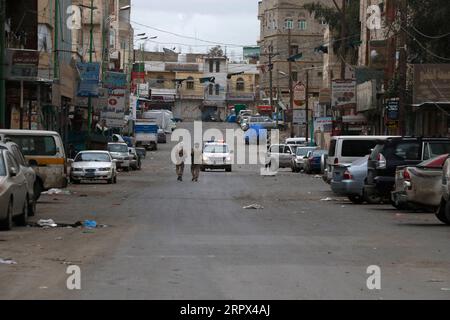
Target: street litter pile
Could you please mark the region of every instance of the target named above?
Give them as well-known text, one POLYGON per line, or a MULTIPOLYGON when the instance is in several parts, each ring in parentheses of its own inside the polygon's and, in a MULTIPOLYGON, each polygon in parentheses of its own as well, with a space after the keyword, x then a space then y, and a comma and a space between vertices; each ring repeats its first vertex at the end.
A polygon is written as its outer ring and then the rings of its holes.
POLYGON ((71 195, 71 192, 68 190, 55 189, 51 189, 47 191, 42 193, 42 194, 47 195, 71 195))
POLYGON ((62 223, 57 223, 52 219, 48 219, 46 220, 42 219, 35 223, 29 224, 30 227, 37 227, 46 229, 53 228, 83 228, 88 229, 105 228, 109 227, 106 225, 101 225, 99 224, 95 221, 91 220, 79 221, 72 224, 62 223))
POLYGON ((18 263, 10 259, 6 259, 0 258, 0 264, 11 265, 15 265, 18 263))
POLYGON ((261 210, 265 208, 261 205, 257 204, 250 204, 252 205, 245 206, 242 208, 247 210, 251 209, 256 210, 261 210))

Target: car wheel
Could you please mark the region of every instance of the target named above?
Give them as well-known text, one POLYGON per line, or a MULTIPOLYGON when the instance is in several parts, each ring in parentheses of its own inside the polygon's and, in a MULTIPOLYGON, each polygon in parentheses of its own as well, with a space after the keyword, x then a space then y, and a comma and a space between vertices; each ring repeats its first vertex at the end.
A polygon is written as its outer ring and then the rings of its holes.
POLYGON ((14 219, 17 225, 22 227, 27 225, 28 219, 28 206, 29 200, 28 195, 25 202, 23 205, 22 213, 14 219))
POLYGON ((351 202, 355 204, 363 204, 364 202, 364 198, 361 196, 350 196, 348 197, 351 202))
POLYGON ((72 184, 76 184, 74 185, 80 184, 80 180, 75 179, 71 178, 70 180, 72 184))
POLYGON ((113 180, 113 184, 117 184, 117 176, 115 176, 113 180))
POLYGON ((297 171, 297 169, 293 166, 291 166, 291 169, 293 173, 296 173, 297 171))
POLYGON ((441 204, 437 212, 436 211, 436 216, 438 219, 439 220, 445 224, 450 225, 450 207, 449 202, 445 202, 445 200, 443 200, 442 199, 441 204))
POLYGON ((232 167, 228 167, 227 169, 226 167, 226 172, 232 172, 232 167))
POLYGON ((364 196, 363 196, 365 201, 370 204, 380 204, 382 201, 382 197, 376 193, 374 193, 370 194, 365 191, 364 192, 364 196))
POLYGON ((0 230, 4 231, 8 231, 12 229, 12 223, 13 225, 12 217, 13 203, 11 198, 9 205, 8 206, 6 218, 4 220, 0 220, 0 230))
POLYGON ((202 166, 201 168, 201 172, 205 172, 206 170, 206 168, 202 166))

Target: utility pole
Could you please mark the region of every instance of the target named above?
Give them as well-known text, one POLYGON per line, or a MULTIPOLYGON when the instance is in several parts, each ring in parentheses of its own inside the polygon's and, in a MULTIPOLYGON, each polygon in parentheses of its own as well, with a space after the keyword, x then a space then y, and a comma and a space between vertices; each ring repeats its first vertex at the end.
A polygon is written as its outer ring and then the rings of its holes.
POLYGON ((309 145, 309 71, 310 70, 306 69, 306 94, 305 100, 306 106, 305 110, 306 116, 306 144, 309 145))
MULTIPOLYGON (((93 61, 93 36, 94 26, 93 22, 94 16, 94 0, 91 0, 90 11, 91 9, 90 20, 90 41, 89 48, 90 46, 89 53, 89 62, 92 63, 93 61)), ((90 134, 92 130, 92 98, 89 94, 88 101, 88 132, 90 136, 90 134)))
POLYGON ((399 55, 399 126, 398 130, 400 135, 404 136, 406 133, 406 121, 405 121, 407 97, 406 98, 407 80, 407 54, 406 47, 407 37, 406 33, 407 23, 407 10, 408 6, 406 0, 400 0, 400 7, 398 11, 400 12, 400 25, 401 27, 399 39, 400 50, 399 55))
POLYGON ((54 76, 53 74, 54 79, 58 79, 59 77, 59 0, 55 0, 55 6, 54 27, 54 49, 55 47, 54 54, 54 76))
MULTIPOLYGON (((290 137, 293 138, 294 136, 294 126, 293 122, 294 102, 293 82, 292 75, 292 61, 293 60, 289 59, 288 67, 289 79, 289 83, 290 103, 290 111, 291 115, 290 128, 290 137)), ((293 56, 292 49, 292 43, 291 28, 289 28, 288 31, 288 47, 289 57, 293 56)))
POLYGON ((348 0, 343 0, 342 2, 341 15, 341 46, 340 50, 341 66, 341 79, 345 81, 346 75, 346 54, 347 38, 346 40, 347 35, 347 31, 346 10, 346 5, 347 7, 346 1, 348 0))
MULTIPOLYGON (((273 94, 273 64, 272 60, 273 56, 273 48, 271 45, 270 49, 269 58, 269 69, 270 73, 269 76, 270 98, 270 104, 273 112, 274 109, 273 94)), ((277 118, 277 122, 278 120, 278 112, 276 116, 277 118)), ((279 100, 279 97, 278 98, 279 100)))
POLYGON ((5 68, 5 49, 6 45, 5 40, 5 32, 6 10, 6 0, 0 0, 0 60, 0 128, 6 128, 6 95, 5 91, 6 84, 5 77, 6 79, 5 68))

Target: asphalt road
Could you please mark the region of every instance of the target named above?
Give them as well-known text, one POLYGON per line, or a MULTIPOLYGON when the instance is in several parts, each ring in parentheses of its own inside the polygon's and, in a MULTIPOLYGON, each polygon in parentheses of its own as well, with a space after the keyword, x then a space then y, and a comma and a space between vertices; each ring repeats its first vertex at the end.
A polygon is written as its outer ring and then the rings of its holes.
POLYGON ((91 218, 108 227, 91 231, 78 228, 15 228, 12 232, 0 233, 0 258, 15 260, 16 265, 0 265, 0 299, 450 299, 450 229, 440 224, 433 215, 397 211, 389 206, 352 205, 344 199, 335 198, 321 179, 284 170, 272 177, 261 176, 256 166, 235 165, 232 173, 218 172, 202 173, 199 183, 191 183, 187 169, 184 183, 177 182, 170 156, 172 144, 160 146, 160 151, 148 155, 141 172, 120 173, 118 185, 95 184, 70 186, 71 195, 44 196, 38 206, 38 216, 32 220, 53 218, 57 223, 72 223, 91 218), (68 265, 79 265, 82 273, 82 291, 69 291, 66 287, 68 265), (370 291, 366 286, 367 268, 374 264, 381 268, 381 290, 370 291), (261 210, 244 210, 244 206, 256 203, 265 207, 261 210), (330 196, 334 201, 320 201, 330 196))

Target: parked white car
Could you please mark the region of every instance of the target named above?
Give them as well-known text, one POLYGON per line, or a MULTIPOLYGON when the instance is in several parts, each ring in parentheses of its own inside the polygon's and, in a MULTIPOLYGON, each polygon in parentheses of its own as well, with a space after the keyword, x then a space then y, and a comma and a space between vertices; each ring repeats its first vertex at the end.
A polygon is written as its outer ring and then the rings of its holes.
POLYGON ((27 225, 29 196, 27 188, 27 182, 23 168, 19 165, 12 154, 7 149, 0 149, 0 230, 11 230, 14 221, 18 225, 23 226, 27 225))
POLYGON ((117 183, 117 175, 116 160, 114 160, 109 152, 105 151, 83 151, 78 154, 74 160, 71 160, 71 170, 70 179, 73 184, 78 184, 82 181, 105 181, 109 184, 117 183))
POLYGON ((0 142, 0 149, 5 149, 9 151, 13 156, 19 165, 27 181, 27 188, 29 197, 28 210, 28 216, 35 216, 36 210, 37 196, 35 190, 38 190, 37 177, 36 173, 32 167, 27 164, 25 159, 18 145, 12 142, 0 142))

